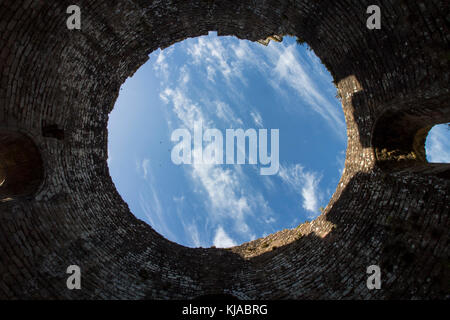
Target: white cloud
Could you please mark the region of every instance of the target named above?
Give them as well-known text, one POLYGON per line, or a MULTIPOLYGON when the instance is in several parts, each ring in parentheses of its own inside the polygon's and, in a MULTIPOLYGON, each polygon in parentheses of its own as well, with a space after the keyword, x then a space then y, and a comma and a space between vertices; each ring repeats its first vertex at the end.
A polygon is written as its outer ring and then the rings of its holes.
POLYGON ((261 116, 259 112, 255 111, 252 111, 250 114, 254 122, 257 126, 262 128, 263 126, 263 121, 261 116))
MULTIPOLYGON (((194 182, 200 185, 207 195, 208 202, 216 218, 231 218, 235 221, 236 229, 240 232, 245 233, 249 230, 248 226, 245 222, 245 216, 250 210, 247 198, 240 194, 241 187, 239 178, 234 170, 230 169, 224 169, 219 166, 204 164, 194 164, 191 166, 187 167, 194 182)), ((202 109, 198 104, 193 104, 180 88, 174 90, 167 88, 161 94, 161 98, 167 103, 171 102, 175 113, 179 120, 188 128, 193 128, 195 122, 200 120, 204 123, 208 122, 205 117, 202 109)), ((201 152, 199 149, 195 149, 191 152, 195 155, 201 152)), ((223 108, 228 107, 223 104, 217 104, 223 108)), ((207 149, 208 145, 203 148, 207 149)))
POLYGON ((240 41, 238 45, 236 45, 232 46, 233 49, 235 54, 238 59, 244 60, 249 56, 249 52, 251 52, 251 50, 245 42, 241 41, 240 41))
POLYGON ((146 179, 147 179, 148 174, 149 170, 150 160, 148 159, 144 159, 141 164, 141 166, 143 173, 143 178, 146 179))
POLYGON ((184 65, 180 70, 179 82, 183 85, 186 85, 188 83, 190 79, 190 75, 188 69, 186 65, 184 65))
MULTIPOLYGON (((222 99, 221 94, 227 94, 232 101, 246 103, 238 99, 242 96, 242 85, 247 83, 242 71, 254 68, 271 83, 282 94, 288 92, 283 88, 294 89, 308 106, 326 120, 329 125, 345 138, 345 125, 336 106, 323 97, 321 92, 308 74, 317 71, 320 76, 325 76, 317 59, 302 59, 296 52, 295 45, 275 44, 272 41, 268 48, 233 39, 225 40, 216 38, 208 39, 201 37, 185 45, 195 67, 189 64, 181 68, 176 87, 166 87, 159 96, 167 104, 177 117, 172 126, 177 127, 177 122, 188 128, 193 128, 195 122, 201 120, 204 127, 215 128, 214 119, 242 125, 239 112, 232 109, 229 105, 218 99, 222 99), (189 71, 194 67, 204 71, 205 92, 201 92, 203 100, 195 104, 191 98, 194 92, 188 91, 184 84, 190 81, 189 71), (228 86, 226 92, 219 92, 213 85, 221 79, 225 80, 228 86)), ((272 211, 262 195, 251 187, 246 175, 239 166, 227 167, 203 164, 196 164, 184 167, 194 184, 194 189, 205 193, 205 205, 214 225, 223 224, 227 219, 232 221, 233 230, 246 237, 254 237, 249 226, 245 221, 257 211, 258 217, 253 218, 266 223, 273 223, 272 211)), ((280 177, 301 197, 303 209, 314 214, 319 214, 318 207, 321 195, 318 185, 321 179, 316 173, 305 171, 299 164, 288 169, 280 168, 280 177)), ((264 127, 262 116, 251 106, 250 116, 257 127, 264 127)), ((192 242, 197 245, 200 240, 196 235, 196 227, 188 225, 184 229, 192 235, 192 242)), ((165 56, 158 57, 160 68, 165 69, 165 56)), ((264 185, 269 189, 273 188, 273 183, 266 178, 264 185)), ((216 238, 225 234, 222 227, 216 233, 216 238)), ((193 150, 195 154, 199 150, 193 150)))
MULTIPOLYGON (((314 69, 314 63, 306 70, 308 65, 305 61, 301 61, 295 49, 296 43, 280 49, 278 46, 272 46, 272 59, 276 59, 274 73, 277 78, 296 91, 299 96, 317 113, 326 120, 329 125, 342 137, 345 138, 345 124, 339 113, 340 106, 335 106, 323 97, 323 93, 316 87, 314 82, 309 75, 310 71, 319 73, 320 69, 317 65, 314 69)), ((277 85, 276 89, 282 88, 277 85)))
POLYGON ((233 111, 228 104, 222 101, 215 101, 214 105, 216 106, 216 115, 221 119, 227 122, 232 125, 237 123, 241 126, 243 126, 243 121, 239 118, 236 117, 233 111))
POLYGON ((201 37, 195 42, 189 44, 187 49, 188 53, 193 59, 193 63, 206 69, 206 78, 214 83, 218 74, 222 75, 228 84, 227 91, 232 99, 242 98, 242 89, 234 80, 247 84, 247 80, 242 71, 254 68, 267 79, 268 83, 282 95, 287 96, 286 87, 293 89, 312 111, 318 113, 341 138, 345 140, 346 134, 345 123, 341 111, 341 103, 333 103, 324 96, 324 90, 317 88, 316 83, 332 88, 328 74, 325 70, 319 58, 308 50, 306 59, 299 55, 296 49, 298 45, 272 42, 266 47, 230 38, 226 40, 216 38, 208 39, 201 37), (314 79, 310 76, 314 74, 314 79))
POLYGON ((258 44, 251 43, 244 41, 238 41, 238 44, 232 44, 231 47, 234 53, 234 55, 240 68, 247 67, 255 67, 262 74, 266 74, 266 72, 271 70, 271 67, 265 60, 261 55, 267 54, 267 48, 263 47, 258 44), (255 48, 256 50, 252 49, 255 48))
POLYGON ((226 248, 236 246, 236 242, 228 236, 228 235, 225 231, 222 226, 219 226, 216 231, 216 233, 213 241, 214 245, 215 246, 219 248, 226 248))
POLYGON ((185 226, 185 231, 191 239, 192 242, 195 247, 201 247, 202 245, 200 240, 200 236, 196 225, 195 223, 192 223, 185 226))
POLYGON ((187 52, 193 59, 193 63, 201 67, 203 66, 206 70, 208 80, 215 82, 217 75, 221 75, 226 81, 229 86, 228 90, 237 91, 232 80, 235 79, 245 84, 246 80, 242 73, 242 65, 232 56, 228 47, 224 47, 224 43, 226 46, 231 42, 226 42, 218 38, 219 37, 207 39, 203 37, 199 37, 196 42, 188 45, 187 52))
POLYGON ((275 185, 272 179, 273 176, 266 175, 262 176, 260 175, 259 177, 262 181, 263 184, 268 191, 273 191, 275 187, 275 185))
POLYGON ((219 166, 203 164, 192 164, 192 176, 194 180, 201 184, 207 195, 213 214, 217 219, 230 218, 234 221, 236 231, 245 234, 249 232, 249 228, 245 221, 246 215, 252 212, 248 197, 243 192, 243 187, 241 183, 243 176, 239 177, 236 171, 231 169, 224 169, 219 166))
POLYGON ((270 42, 268 47, 256 46, 250 46, 247 42, 239 41, 238 44, 232 44, 231 47, 237 60, 236 65, 242 69, 252 67, 256 68, 267 80, 269 84, 281 94, 287 98, 289 95, 285 89, 286 86, 296 91, 297 93, 311 109, 325 119, 330 127, 335 130, 342 139, 345 139, 346 133, 345 123, 342 116, 340 103, 333 103, 324 97, 324 91, 316 87, 315 83, 319 83, 325 87, 329 87, 334 93, 335 89, 330 84, 330 77, 318 57, 314 55, 312 51, 307 51, 307 58, 300 57, 297 51, 297 44, 286 45, 285 43, 280 43, 270 42), (314 79, 310 75, 314 75, 314 79))
POLYGON ((193 45, 188 48, 188 52, 194 59, 195 63, 208 65, 216 71, 220 72, 228 80, 232 75, 232 71, 230 66, 227 61, 227 52, 218 38, 207 40, 201 36, 193 45))
POLYGON ((171 232, 166 222, 167 215, 165 215, 161 201, 159 197, 157 188, 155 188, 155 180, 150 169, 150 160, 146 158, 141 161, 136 161, 136 168, 138 172, 142 172, 142 177, 146 180, 139 192, 139 208, 147 219, 149 223, 153 228, 173 241, 177 241, 177 237, 171 232))
POLYGON ((173 110, 178 118, 187 128, 192 129, 194 128, 194 123, 197 121, 202 121, 205 125, 206 120, 201 109, 198 105, 194 103, 186 96, 181 88, 177 88, 174 90, 170 88, 166 88, 163 92, 160 93, 160 98, 167 104, 171 103, 173 107, 173 110))
MULTIPOLYGON (((231 169, 224 169, 219 166, 204 164, 194 164, 191 166, 187 166, 186 170, 190 170, 190 174, 194 182, 200 185, 207 195, 208 203, 214 213, 216 219, 230 218, 234 220, 236 230, 242 233, 247 233, 249 228, 245 221, 245 215, 251 212, 249 202, 246 196, 241 194, 242 187, 240 183, 242 177, 238 177, 236 171, 231 169)), ((195 122, 200 120, 206 123, 207 121, 201 106, 192 103, 181 88, 172 89, 167 88, 160 94, 162 101, 173 104, 173 109, 180 122, 189 128, 193 128, 195 122)), ((197 154, 201 150, 194 149, 192 154, 197 154)), ((209 147, 206 144, 205 148, 209 147)), ((212 125, 209 127, 216 127, 212 125)))
POLYGON ((265 222, 269 224, 276 222, 276 219, 273 217, 268 217, 270 218, 265 218, 265 222))
MULTIPOLYGON (((233 230, 245 237, 256 237, 251 232, 250 228, 246 222, 246 218, 256 210, 262 215, 261 220, 267 215, 271 214, 271 210, 260 194, 252 189, 248 183, 246 174, 243 171, 240 166, 224 167, 219 165, 205 164, 192 164, 194 165, 184 167, 191 178, 196 188, 202 192, 205 192, 205 204, 211 217, 216 224, 225 220, 232 220, 234 228, 233 230)), ((188 128, 193 128, 195 122, 200 120, 203 122, 203 126, 212 128, 217 127, 207 116, 214 115, 218 118, 228 122, 242 124, 242 120, 236 117, 228 104, 220 101, 214 101, 208 104, 217 107, 213 110, 209 110, 202 105, 193 103, 187 94, 186 89, 180 86, 174 89, 167 88, 162 92, 160 96, 163 101, 172 107, 178 122, 188 128), (210 112, 205 115, 205 110, 210 112)), ((197 154, 201 151, 194 148, 193 155, 197 154)), ((211 145, 206 144, 203 148, 206 149, 211 145)))
POLYGON ((426 147, 427 161, 435 163, 450 163, 450 132, 449 128, 447 124, 443 125, 439 125, 432 128, 427 136, 426 147))
POLYGON ((314 175, 308 172, 304 174, 304 185, 301 190, 301 193, 304 200, 303 204, 303 208, 309 211, 313 212, 318 209, 317 192, 318 181, 314 175))
POLYGON ((208 65, 207 68, 207 79, 212 82, 215 82, 216 70, 210 65, 208 65))
POLYGON ((172 233, 166 223, 165 218, 160 199, 156 190, 153 185, 153 182, 147 184, 148 188, 146 188, 141 192, 139 194, 139 203, 141 211, 143 212, 149 223, 156 231, 161 233, 173 241, 177 241, 177 237, 172 233))
POLYGON ((185 199, 184 195, 183 195, 179 197, 173 196, 173 198, 172 198, 174 202, 183 202, 185 199))
POLYGON ((165 81, 167 81, 169 74, 169 66, 167 62, 166 61, 165 51, 162 51, 162 49, 159 53, 157 58, 154 64, 154 70, 160 73, 162 77, 165 81))
POLYGON ((287 184, 295 192, 302 196, 302 207, 309 212, 314 213, 309 217, 311 218, 316 216, 318 212, 319 206, 319 200, 321 199, 321 195, 318 187, 321 177, 317 173, 305 171, 303 167, 299 163, 288 168, 280 165, 279 175, 283 182, 287 184))
POLYGON ((107 161, 108 167, 110 166, 113 159, 111 155, 111 151, 108 147, 107 154, 107 161))
POLYGON ((342 175, 344 171, 345 165, 345 159, 346 153, 345 155, 345 150, 341 150, 336 157, 336 164, 338 168, 340 176, 341 175, 342 175))

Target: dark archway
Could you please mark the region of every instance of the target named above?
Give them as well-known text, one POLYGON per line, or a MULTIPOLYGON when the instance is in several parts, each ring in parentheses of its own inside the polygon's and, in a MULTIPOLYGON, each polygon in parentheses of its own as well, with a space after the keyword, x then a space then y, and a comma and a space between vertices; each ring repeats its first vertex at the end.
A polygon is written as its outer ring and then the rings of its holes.
POLYGON ((38 149, 32 140, 24 134, 2 130, 0 130, 0 202, 8 201, 22 198, 31 195, 36 192, 43 180, 44 174, 43 163, 38 149))
MULTIPOLYGON (((391 145, 391 135, 409 133, 408 128, 395 130, 387 135, 374 129, 378 120, 389 111, 433 119, 428 125, 434 124, 438 114, 449 115, 449 94, 448 26, 445 21, 449 13, 447 0, 378 1, 382 14, 382 29, 373 31, 366 28, 366 9, 373 1, 292 0, 192 1, 78 0, 82 15, 82 30, 68 30, 66 24, 68 1, 5 1, 1 2, 0 45, 0 125, 32 133, 40 139, 39 147, 46 164, 44 182, 37 196, 32 199, 0 203, 0 273, 0 298, 85 298, 157 299, 194 298, 214 289, 243 299, 314 298, 344 299, 449 298, 449 256, 450 196, 448 180, 421 172, 408 165, 396 172, 385 172, 377 166, 377 146, 391 145), (107 167, 107 120, 122 83, 146 61, 150 52, 190 37, 202 35, 209 31, 255 41, 274 35, 292 34, 307 42, 330 71, 338 88, 347 122, 348 145, 344 173, 329 204, 317 219, 294 230, 285 230, 231 249, 189 249, 168 241, 133 216, 114 188, 107 167), (66 286, 66 268, 73 263, 81 267, 84 290, 68 290, 66 286), (384 277, 382 290, 368 290, 366 268, 373 264, 381 265, 384 277), (419 98, 426 108, 411 104, 419 98), (44 129, 43 123, 58 126, 44 129)), ((409 122, 396 121, 397 126, 408 126, 409 122)))

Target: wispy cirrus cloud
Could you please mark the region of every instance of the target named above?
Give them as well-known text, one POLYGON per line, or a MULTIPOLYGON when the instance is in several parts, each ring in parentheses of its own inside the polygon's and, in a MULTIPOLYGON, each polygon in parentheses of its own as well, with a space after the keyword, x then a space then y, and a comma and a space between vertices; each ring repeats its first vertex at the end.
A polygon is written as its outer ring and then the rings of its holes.
MULTIPOLYGON (((214 39, 196 38, 175 44, 183 49, 172 54, 173 47, 151 53, 153 69, 149 69, 149 76, 157 75, 161 90, 160 97, 164 104, 155 103, 149 98, 152 119, 156 119, 154 105, 162 120, 166 120, 169 136, 173 129, 183 127, 191 129, 196 121, 202 120, 204 128, 271 128, 284 121, 276 112, 290 113, 299 109, 312 110, 312 117, 331 125, 323 127, 340 126, 339 121, 334 121, 332 105, 321 104, 320 95, 330 88, 319 83, 314 86, 310 83, 325 74, 319 60, 311 52, 307 52, 309 59, 301 51, 282 43, 272 43, 267 47, 230 37, 223 37, 214 39)), ((327 185, 317 173, 295 166, 287 166, 280 170, 280 176, 255 176, 259 170, 257 166, 249 166, 191 165, 178 167, 172 173, 171 163, 165 165, 162 151, 156 154, 152 151, 136 161, 137 176, 143 184, 136 193, 128 188, 127 193, 134 195, 141 212, 155 229, 171 240, 182 240, 187 245, 228 247, 286 227, 286 220, 297 214, 295 207, 312 215, 317 214, 322 192, 318 185, 327 185), (283 182, 296 194, 295 198, 279 194, 283 182), (162 169, 154 164, 163 162, 162 169), (159 180, 153 181, 152 173, 159 180)), ((157 139, 152 131, 152 138, 144 141, 166 141, 165 132, 157 139)), ((117 155, 112 163, 117 163, 120 159, 117 155)), ((170 145, 168 151, 170 162, 170 145)))
POLYGON ((163 52, 161 49, 156 60, 154 63, 154 67, 153 67, 156 72, 159 72, 161 77, 163 81, 167 81, 169 77, 169 64, 168 64, 166 59, 166 55, 170 54, 170 53, 169 49, 168 51, 164 50, 163 52))
POLYGON ((321 179, 321 176, 314 172, 307 172, 300 164, 297 164, 286 167, 284 166, 280 166, 279 175, 283 182, 287 184, 293 191, 302 197, 302 207, 311 213, 309 217, 313 218, 318 215, 319 203, 322 197, 319 188, 319 183, 321 179))
POLYGON ((111 155, 111 151, 108 147, 107 154, 107 162, 108 166, 110 166, 112 162, 113 158, 111 155))
POLYGON ((246 216, 252 213, 251 201, 245 191, 238 173, 232 169, 225 169, 219 166, 203 164, 193 164, 191 173, 194 180, 200 184, 206 192, 208 198, 212 213, 219 221, 225 218, 231 218, 234 222, 235 230, 243 234, 246 234, 251 230, 246 222, 246 216))
POLYGON ((250 114, 256 126, 262 128, 263 126, 263 120, 260 114, 260 113, 255 110, 255 111, 250 112, 250 114))
MULTIPOLYGON (((173 73, 167 75, 167 79, 174 79, 172 84, 165 80, 160 98, 174 114, 176 118, 167 118, 172 125, 178 124, 192 130, 196 121, 202 120, 204 127, 217 128, 217 121, 223 121, 231 127, 244 125, 243 119, 251 122, 258 127, 264 127, 264 121, 260 114, 252 105, 248 114, 240 116, 238 108, 234 109, 222 99, 224 94, 230 99, 230 103, 239 103, 242 89, 249 81, 246 77, 248 70, 253 69, 266 78, 279 93, 285 93, 287 87, 292 90, 315 112, 325 119, 331 128, 345 137, 345 125, 337 107, 325 99, 309 74, 321 66, 315 61, 306 61, 297 55, 294 45, 278 44, 270 44, 268 48, 258 45, 254 46, 242 41, 221 41, 217 38, 207 40, 201 37, 186 44, 186 51, 192 59, 176 72, 169 69, 173 73), (227 86, 226 92, 222 92, 212 85, 224 81, 227 86), (195 92, 185 84, 194 82, 203 89, 195 92), (200 80, 191 75, 194 70, 204 72, 200 80), (200 100, 194 97, 195 93, 200 96, 200 100)), ((226 240, 228 235, 221 226, 225 225, 233 227, 232 231, 246 237, 255 238, 254 234, 247 222, 249 217, 255 218, 255 212, 259 215, 256 219, 272 224, 276 221, 272 214, 272 210, 260 192, 255 191, 247 181, 249 177, 238 167, 227 167, 204 164, 194 164, 184 168, 193 185, 205 195, 204 203, 213 225, 218 225, 214 238, 221 239, 229 244, 234 242, 226 240)), ((319 187, 321 176, 314 172, 308 172, 300 164, 287 168, 280 168, 279 174, 283 182, 287 183, 302 199, 302 207, 309 212, 311 217, 317 215, 321 194, 319 187)), ((192 235, 191 240, 195 245, 201 244, 198 234, 198 227, 194 223, 185 225, 185 231, 192 235)), ((273 188, 273 183, 268 179, 263 184, 269 189, 273 188)), ((164 70, 165 57, 161 56, 160 69, 164 70)), ((194 155, 199 150, 193 150, 194 155)))
POLYGON ((204 123, 208 122, 206 117, 205 117, 201 107, 197 103, 193 103, 191 99, 184 92, 183 88, 179 87, 174 89, 166 87, 160 95, 161 100, 170 106, 172 106, 172 110, 175 114, 179 120, 185 127, 190 129, 194 128, 194 123, 197 121, 201 121, 204 123))
POLYGON ((142 170, 143 174, 143 178, 146 179, 147 179, 147 178, 149 171, 150 160, 148 159, 143 159, 141 165, 142 170))
POLYGON ((236 242, 226 233, 222 226, 219 226, 216 231, 213 242, 215 247, 222 248, 226 248, 236 246, 236 242))
POLYGON ((204 66, 209 69, 208 73, 214 81, 214 76, 218 73, 222 75, 226 80, 229 80, 238 73, 238 70, 233 70, 232 66, 228 60, 228 53, 217 37, 208 42, 204 37, 200 37, 197 42, 188 47, 188 54, 190 54, 196 64, 204 66))
POLYGON ((266 47, 251 47, 248 43, 240 41, 236 44, 232 44, 231 47, 234 53, 234 57, 237 61, 235 65, 248 68, 251 67, 259 71, 260 75, 266 77, 273 88, 277 90, 283 96, 288 97, 286 86, 295 90, 298 94, 314 112, 318 113, 337 134, 341 139, 345 139, 345 124, 341 110, 341 105, 330 101, 324 97, 323 88, 318 88, 315 83, 319 83, 326 89, 329 94, 335 93, 336 89, 330 85, 329 75, 324 72, 323 66, 319 58, 314 55, 312 51, 307 51, 307 58, 300 56, 296 50, 297 44, 286 45, 285 43, 276 43, 272 42, 266 47), (310 76, 314 74, 314 79, 310 76))
POLYGON ((216 113, 217 117, 218 117, 226 122, 230 125, 232 126, 234 125, 243 126, 243 121, 235 115, 235 114, 231 107, 226 103, 222 101, 217 100, 211 105, 216 106, 216 113))
POLYGON ((200 236, 197 225, 194 223, 190 223, 184 226, 185 230, 185 232, 190 238, 192 242, 195 247, 200 247, 202 246, 202 242, 200 240, 200 236))
POLYGON ((427 161, 435 163, 450 163, 450 128, 447 123, 447 125, 439 125, 432 128, 429 133, 427 138, 426 145, 427 161))
POLYGON ((141 167, 144 172, 143 176, 146 180, 142 188, 139 192, 139 207, 142 212, 147 219, 150 224, 156 231, 161 233, 167 236, 173 241, 177 241, 178 237, 172 232, 167 223, 163 208, 157 189, 155 187, 155 182, 150 170, 150 162, 146 158, 142 162, 142 167, 141 167))
POLYGON ((345 155, 345 150, 341 150, 337 156, 336 157, 336 165, 338 168, 339 174, 342 175, 344 171, 345 165, 345 159, 346 153, 345 155))
POLYGON ((307 52, 307 58, 300 56, 296 50, 297 44, 287 45, 283 43, 270 43, 268 47, 256 46, 251 46, 247 43, 242 41, 235 43, 231 41, 225 45, 217 38, 207 42, 204 38, 199 38, 197 42, 189 46, 187 50, 193 58, 194 63, 207 69, 207 78, 215 82, 216 74, 221 74, 227 81, 230 89, 236 97, 239 90, 238 85, 231 79, 236 79, 244 84, 248 82, 242 70, 256 69, 263 76, 271 79, 270 83, 277 91, 286 96, 286 86, 294 90, 314 112, 318 113, 341 138, 345 140, 345 124, 343 119, 340 105, 330 101, 324 97, 323 90, 317 87, 316 83, 320 82, 330 90, 336 91, 329 83, 329 76, 324 73, 324 69, 319 59, 311 51, 307 52), (315 75, 314 79, 310 75, 315 75))
POLYGON ((282 47, 276 46, 271 46, 271 58, 275 63, 273 71, 275 76, 279 80, 275 88, 278 90, 282 90, 281 84, 283 83, 296 91, 298 95, 302 98, 313 111, 319 114, 322 118, 326 120, 329 126, 335 130, 341 138, 345 138, 345 124, 339 112, 340 105, 333 104, 324 97, 322 91, 317 88, 314 80, 309 76, 321 69, 314 63, 309 63, 303 59, 301 59, 295 49, 295 44, 291 45, 282 47))
MULTIPOLYGON (((238 167, 226 167, 209 164, 193 164, 190 166, 186 166, 185 169, 195 185, 206 194, 206 200, 205 204, 211 216, 217 224, 227 220, 231 220, 235 231, 246 237, 254 237, 246 221, 247 217, 253 214, 253 211, 260 207, 264 214, 269 212, 270 208, 261 208, 261 202, 257 199, 258 195, 246 182, 248 180, 245 173, 238 167)), ((192 129, 195 122, 200 120, 211 127, 215 127, 214 122, 209 114, 207 115, 207 109, 199 104, 192 103, 185 90, 181 87, 177 87, 173 89, 167 88, 161 93, 160 97, 167 105, 172 107, 179 123, 183 126, 192 129)), ((233 121, 228 117, 233 117, 233 113, 227 112, 231 110, 226 104, 218 103, 223 113, 222 117, 233 121)), ((221 111, 214 113, 219 118, 221 118, 221 111)), ((201 151, 194 148, 193 155, 201 151)), ((206 149, 213 144, 207 144, 202 148, 206 149)), ((238 121, 235 117, 234 121, 238 121)))

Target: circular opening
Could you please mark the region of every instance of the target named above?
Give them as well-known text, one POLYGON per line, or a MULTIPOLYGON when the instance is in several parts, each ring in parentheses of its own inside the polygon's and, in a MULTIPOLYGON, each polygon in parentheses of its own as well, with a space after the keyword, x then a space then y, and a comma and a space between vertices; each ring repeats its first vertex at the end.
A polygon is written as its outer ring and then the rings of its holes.
POLYGON ((13 200, 21 196, 28 196, 34 193, 42 182, 43 176, 43 166, 41 157, 38 149, 32 140, 28 137, 21 133, 2 130, 0 133, 0 201, 3 202, 13 200))
POLYGON ((266 45, 230 37, 219 37, 211 32, 209 35, 185 40, 162 51, 152 52, 149 60, 123 85, 108 122, 108 163, 111 176, 119 192, 135 215, 149 224, 168 239, 190 247, 228 247, 252 240, 286 228, 292 228, 319 215, 328 202, 335 189, 343 170, 346 146, 345 120, 331 76, 308 46, 299 44, 294 37, 285 37, 280 44, 275 37, 266 45), (202 144, 203 156, 211 150, 218 135, 222 136, 223 164, 195 163, 199 144, 195 145, 196 131, 200 126, 204 134, 209 129, 217 129, 215 137, 202 144), (235 159, 227 164, 227 129, 255 130, 256 139, 246 138, 245 164, 237 164, 238 147, 234 147, 235 159), (185 150, 191 152, 191 164, 176 164, 173 156, 174 150, 181 140, 172 141, 172 134, 178 129, 186 130, 190 136, 185 150), (269 164, 261 162, 261 154, 265 154, 258 145, 264 139, 261 130, 267 129, 267 143, 270 157, 276 138, 272 136, 275 128, 279 130, 279 144, 278 161, 274 153, 269 164), (256 140, 256 164, 250 164, 251 147, 256 140), (261 173, 269 167, 273 167, 267 175, 261 173))
POLYGON ((450 163, 450 123, 444 124, 436 125, 430 130, 426 139, 425 147, 426 151, 426 157, 428 162, 435 163, 450 163))

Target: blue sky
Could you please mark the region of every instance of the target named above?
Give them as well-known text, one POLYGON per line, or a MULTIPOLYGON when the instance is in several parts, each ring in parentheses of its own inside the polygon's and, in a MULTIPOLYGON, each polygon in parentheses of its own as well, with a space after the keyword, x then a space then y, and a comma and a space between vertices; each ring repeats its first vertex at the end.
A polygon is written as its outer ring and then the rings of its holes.
POLYGON ((325 207, 336 187, 344 165, 346 142, 345 120, 331 77, 318 58, 305 45, 298 45, 293 37, 286 37, 282 43, 272 42, 266 47, 260 44, 231 37, 219 37, 211 31, 208 36, 188 39, 163 50, 154 51, 147 62, 122 86, 119 97, 109 117, 108 162, 112 178, 119 192, 135 216, 151 225, 154 229, 170 240, 189 247, 227 247, 240 244, 313 219, 320 214, 320 207, 325 207), (218 128, 225 136, 225 130, 230 128, 279 129, 280 169, 276 175, 260 176, 258 165, 209 165, 205 164, 175 165, 171 159, 171 151, 176 143, 169 140, 174 129, 183 128, 192 130, 194 122, 202 119, 204 128, 218 128))
POLYGON ((441 124, 433 127, 428 134, 425 145, 426 149, 426 154, 428 162, 439 163, 450 163, 450 124, 441 124))

